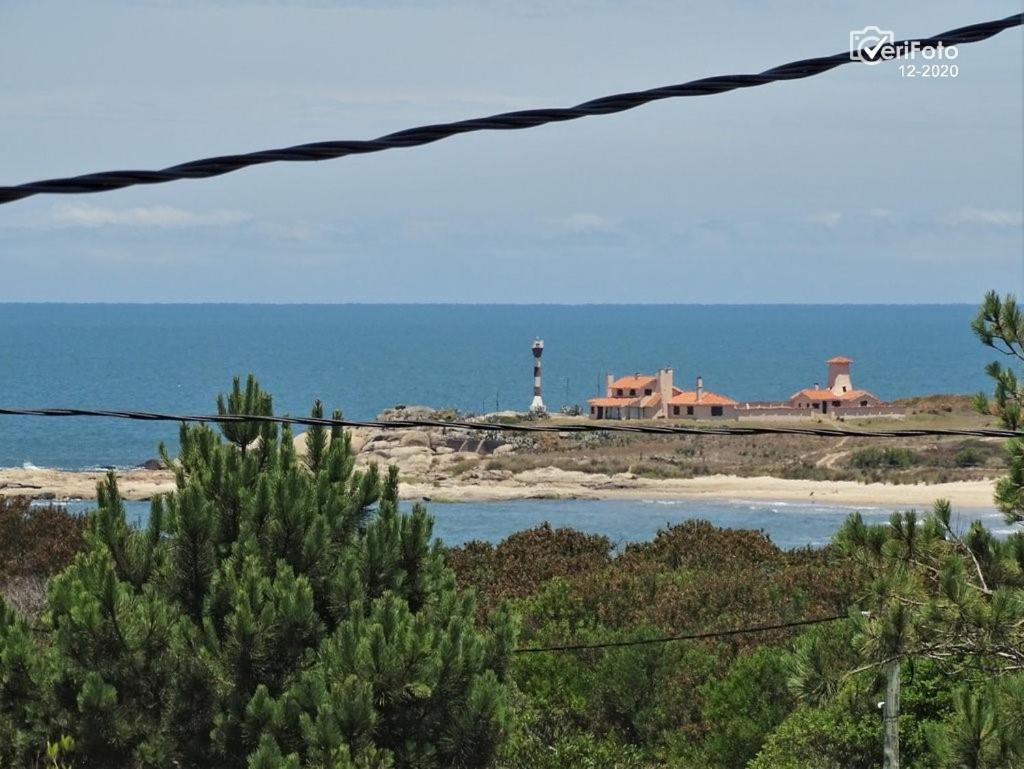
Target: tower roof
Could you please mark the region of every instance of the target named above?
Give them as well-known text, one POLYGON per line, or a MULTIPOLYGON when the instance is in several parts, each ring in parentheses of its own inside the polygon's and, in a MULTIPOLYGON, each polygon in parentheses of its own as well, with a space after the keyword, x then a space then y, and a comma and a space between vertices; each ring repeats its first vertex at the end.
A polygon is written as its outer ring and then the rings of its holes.
POLYGON ((846 364, 851 363, 854 361, 847 357, 843 356, 836 356, 831 358, 826 361, 827 364, 846 364))

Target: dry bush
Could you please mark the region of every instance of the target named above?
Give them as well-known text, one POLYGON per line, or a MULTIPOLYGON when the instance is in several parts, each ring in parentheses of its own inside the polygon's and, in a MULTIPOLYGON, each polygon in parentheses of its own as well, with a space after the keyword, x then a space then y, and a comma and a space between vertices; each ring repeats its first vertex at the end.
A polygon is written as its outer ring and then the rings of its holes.
MULTIPOLYGON (((515 534, 496 546, 477 542, 449 551, 448 558, 461 585, 477 589, 482 608, 491 609, 509 600, 517 601, 524 614, 524 636, 529 637, 547 621, 545 612, 532 609, 521 600, 541 595, 559 579, 556 602, 571 616, 590 618, 615 632, 657 627, 669 633, 697 628, 718 628, 748 624, 768 624, 844 612, 860 580, 851 562, 839 559, 831 549, 781 550, 759 531, 720 529, 704 521, 690 521, 662 530, 652 541, 628 545, 620 554, 614 554, 608 538, 544 526, 515 534)), ((766 641, 739 636, 730 643, 735 650, 766 641)))
POLYGON ((506 600, 533 595, 550 579, 586 573, 607 566, 611 561, 612 543, 607 537, 587 534, 571 529, 554 529, 546 523, 535 528, 514 533, 496 546, 480 541, 474 541, 448 551, 447 559, 462 586, 475 588, 478 592, 480 609, 485 612, 496 607, 506 600))
POLYGON ((27 497, 0 497, 0 579, 15 577, 47 577, 64 569, 82 548, 86 522, 85 518, 68 513, 66 509, 55 505, 33 506, 27 497))
POLYGON ((0 584, 0 596, 6 605, 13 609, 22 617, 33 623, 39 616, 45 607, 47 599, 47 578, 40 576, 18 576, 5 578, 0 584))

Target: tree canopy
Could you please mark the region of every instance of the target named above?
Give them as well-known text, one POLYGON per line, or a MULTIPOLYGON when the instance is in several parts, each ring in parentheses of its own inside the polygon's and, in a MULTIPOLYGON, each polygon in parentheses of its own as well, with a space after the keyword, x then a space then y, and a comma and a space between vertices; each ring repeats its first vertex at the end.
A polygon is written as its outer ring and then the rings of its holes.
MULTIPOLYGON (((289 431, 270 424, 234 422, 217 431, 207 426, 181 426, 178 456, 166 457, 176 474, 176 491, 153 500, 147 529, 129 526, 113 474, 99 486, 99 508, 88 516, 85 548, 51 584, 46 609, 37 625, 0 605, 0 764, 35 767, 49 745, 62 745, 77 767, 247 767, 261 769, 485 766, 491 762, 508 719, 506 673, 516 629, 502 612, 478 626, 473 593, 458 589, 432 533, 432 520, 421 507, 399 512, 397 472, 356 471, 348 435, 313 427, 306 459, 297 457, 289 431)), ((222 415, 271 414, 271 400, 252 377, 217 403, 222 415)))

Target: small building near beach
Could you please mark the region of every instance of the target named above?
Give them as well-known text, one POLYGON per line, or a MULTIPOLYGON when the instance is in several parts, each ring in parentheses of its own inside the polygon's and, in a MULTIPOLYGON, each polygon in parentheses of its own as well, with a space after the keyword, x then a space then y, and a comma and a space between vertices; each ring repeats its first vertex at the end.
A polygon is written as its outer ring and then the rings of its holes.
POLYGON ((842 356, 836 356, 827 361, 827 388, 821 388, 816 382, 814 387, 799 390, 789 398, 789 407, 797 409, 808 409, 822 414, 848 412, 852 409, 874 409, 885 405, 881 399, 866 390, 853 388, 850 370, 852 359, 842 356))
POLYGON ((818 383, 795 392, 786 400, 769 402, 765 401, 739 403, 731 397, 704 389, 703 378, 696 377, 694 389, 685 391, 673 385, 673 369, 664 368, 653 374, 636 373, 618 378, 607 374, 605 395, 588 400, 589 417, 593 419, 693 419, 802 417, 829 416, 834 418, 891 416, 900 417, 904 412, 901 408, 886 403, 869 391, 854 387, 850 370, 852 359, 842 356, 827 359, 827 383, 824 388, 818 383))
POLYGON ((645 374, 637 373, 616 379, 611 373, 607 375, 604 396, 588 400, 589 416, 594 419, 635 419, 680 418, 702 419, 732 416, 731 411, 737 402, 727 396, 705 390, 702 378, 698 376, 694 390, 686 391, 674 386, 672 368, 662 368, 655 374, 645 374))

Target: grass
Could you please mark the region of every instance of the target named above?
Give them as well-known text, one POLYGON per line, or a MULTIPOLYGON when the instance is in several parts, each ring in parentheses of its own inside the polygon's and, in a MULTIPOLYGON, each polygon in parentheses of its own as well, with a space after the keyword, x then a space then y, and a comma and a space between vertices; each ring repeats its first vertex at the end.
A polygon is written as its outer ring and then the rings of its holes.
MULTIPOLYGON (((516 473, 547 467, 611 475, 626 472, 649 478, 683 478, 719 474, 743 476, 765 475, 793 479, 905 483, 932 483, 990 478, 1003 474, 1007 465, 1002 440, 949 437, 912 437, 900 440, 850 437, 839 440, 795 435, 729 436, 667 436, 606 433, 545 435, 535 448, 486 460, 485 468, 516 473)), ((976 427, 993 423, 993 419, 973 412, 968 396, 935 396, 911 399, 903 404, 909 413, 905 420, 880 419, 856 420, 857 427, 976 427)), ((581 421, 554 416, 552 422, 575 423, 581 421)), ((821 420, 822 424, 837 425, 832 420, 821 420)), ((793 420, 778 423, 793 426, 793 420)))

